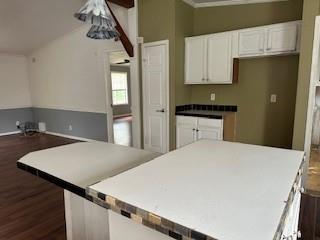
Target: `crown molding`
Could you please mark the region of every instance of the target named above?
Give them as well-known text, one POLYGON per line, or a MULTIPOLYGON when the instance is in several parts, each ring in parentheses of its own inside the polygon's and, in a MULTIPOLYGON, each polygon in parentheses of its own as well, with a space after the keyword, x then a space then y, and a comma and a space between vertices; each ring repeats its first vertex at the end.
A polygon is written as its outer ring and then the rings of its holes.
POLYGON ((213 2, 197 3, 192 0, 182 0, 186 3, 190 5, 195 8, 210 7, 220 6, 235 5, 251 4, 264 3, 272 2, 289 1, 287 0, 229 0, 213 2))

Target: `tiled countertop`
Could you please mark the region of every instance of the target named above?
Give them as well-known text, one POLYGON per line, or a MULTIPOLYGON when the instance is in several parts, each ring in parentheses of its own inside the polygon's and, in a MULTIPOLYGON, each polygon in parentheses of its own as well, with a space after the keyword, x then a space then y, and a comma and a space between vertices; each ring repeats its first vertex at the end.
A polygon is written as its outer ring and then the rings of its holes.
POLYGON ((89 187, 88 193, 104 206, 136 222, 177 239, 216 240, 249 240, 253 239, 266 240, 274 239, 279 240, 284 226, 284 222, 293 193, 293 186, 301 175, 299 170, 304 156, 303 152, 235 143, 203 140, 164 155, 138 167, 130 170, 89 187))
POLYGON ((237 112, 237 106, 214 105, 208 105, 192 104, 188 104, 190 105, 177 106, 176 109, 176 115, 179 116, 186 116, 203 117, 217 119, 223 119, 224 115, 231 114, 237 112))
POLYGON ((18 168, 22 169, 53 183, 82 197, 86 197, 86 187, 140 165, 155 158, 160 155, 148 151, 102 142, 86 142, 84 143, 77 143, 35 152, 29 154, 20 159, 17 163, 18 168))

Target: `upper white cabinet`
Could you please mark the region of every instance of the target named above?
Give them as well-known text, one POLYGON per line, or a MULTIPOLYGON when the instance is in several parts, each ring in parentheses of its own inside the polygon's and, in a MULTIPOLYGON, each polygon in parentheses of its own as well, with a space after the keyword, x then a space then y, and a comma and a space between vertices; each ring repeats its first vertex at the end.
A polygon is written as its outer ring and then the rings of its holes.
POLYGON ((273 27, 269 27, 267 30, 267 44, 266 51, 271 53, 297 51, 298 43, 298 30, 299 26, 296 24, 289 24, 287 25, 281 25, 273 27))
POLYGON ((235 41, 233 42, 238 42, 238 45, 234 44, 235 51, 234 57, 244 58, 247 57, 252 57, 267 56, 287 54, 298 53, 299 51, 300 34, 301 22, 296 20, 295 22, 291 22, 272 25, 236 31, 234 35, 235 41))
POLYGON ((194 37, 192 38, 188 38, 185 43, 186 44, 185 59, 185 66, 186 83, 199 83, 204 82, 207 77, 205 74, 206 71, 205 66, 206 68, 207 58, 207 39, 202 37, 194 37))
POLYGON ((264 53, 264 49, 265 33, 264 29, 259 29, 255 30, 250 30, 242 31, 238 33, 239 40, 239 56, 254 55, 263 55, 264 53))
POLYGON ((232 84, 232 35, 229 31, 228 33, 222 33, 205 36, 186 38, 185 44, 186 48, 185 55, 185 84, 232 84))
POLYGON ((239 58, 248 58, 299 53, 301 21, 290 22, 277 24, 259 27, 244 29, 233 31, 193 37, 185 38, 185 84, 232 84, 235 76, 234 69, 233 60, 239 58))
POLYGON ((207 49, 208 54, 207 75, 207 82, 211 84, 229 84, 233 81, 232 77, 233 77, 232 73, 233 69, 232 62, 233 64, 232 51, 232 34, 228 33, 222 33, 218 34, 215 34, 208 37, 208 51, 207 49))

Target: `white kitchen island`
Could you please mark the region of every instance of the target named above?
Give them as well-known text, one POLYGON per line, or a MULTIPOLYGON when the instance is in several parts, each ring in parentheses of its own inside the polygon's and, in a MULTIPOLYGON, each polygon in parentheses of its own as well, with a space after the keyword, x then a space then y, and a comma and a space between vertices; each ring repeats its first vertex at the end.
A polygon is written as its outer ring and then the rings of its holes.
MULTIPOLYGON (((101 179, 99 183, 87 186, 86 198, 99 205, 89 217, 91 222, 96 222, 89 231, 105 231, 102 235, 90 233, 98 239, 124 240, 122 239, 141 240, 191 239, 202 240, 216 239, 221 240, 267 240, 296 239, 298 235, 297 223, 299 215, 301 177, 302 173, 303 152, 235 143, 203 140, 159 157, 133 168, 129 166, 127 171, 101 179), (105 217, 101 217, 99 211, 107 211, 105 217)), ((25 165, 33 158, 31 154, 28 159, 19 160, 25 165)), ((106 161, 110 161, 111 156, 105 155, 106 161)), ((80 239, 90 239, 88 236, 80 239)))

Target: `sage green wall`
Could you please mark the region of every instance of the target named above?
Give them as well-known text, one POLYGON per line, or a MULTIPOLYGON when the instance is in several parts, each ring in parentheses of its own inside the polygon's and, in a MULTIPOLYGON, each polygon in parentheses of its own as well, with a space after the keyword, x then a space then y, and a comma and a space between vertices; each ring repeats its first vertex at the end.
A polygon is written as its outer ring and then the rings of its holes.
POLYGON ((193 8, 180 0, 139 0, 139 35, 143 37, 145 43, 169 39, 170 63, 170 70, 169 68, 170 76, 170 125, 170 149, 175 149, 175 110, 176 102, 183 104, 189 102, 191 94, 191 87, 183 85, 184 79, 183 80, 184 70, 184 37, 187 35, 192 35, 193 27, 193 8), (177 94, 176 89, 179 89, 177 94))
POLYGON ((237 141, 254 144, 289 148, 291 146, 293 125, 294 121, 294 113, 298 67, 298 56, 285 56, 283 57, 253 59, 241 60, 240 64, 239 83, 231 86, 227 85, 193 86, 191 101, 195 103, 206 103, 210 104, 209 97, 211 93, 216 93, 216 99, 215 104, 238 105, 237 124, 237 141), (270 94, 278 94, 278 103, 274 104, 270 103, 270 94))
POLYGON ((191 93, 191 85, 184 85, 184 71, 185 49, 185 37, 192 36, 193 34, 193 18, 194 10, 191 6, 180 0, 176 1, 175 30, 175 84, 176 82, 175 89, 175 101, 176 105, 180 105, 190 103, 191 93))
MULTIPOLYGON (((196 103, 206 103, 210 104, 210 93, 216 93, 216 100, 215 104, 233 104, 238 106, 237 123, 237 141, 246 143, 280 147, 290 148, 292 144, 295 105, 299 58, 298 56, 282 56, 257 59, 240 60, 240 64, 239 83, 231 85, 204 85, 192 86, 191 91, 191 102, 196 103), (278 102, 275 104, 270 104, 270 94, 278 94, 278 102)), ((302 0, 290 0, 290 1, 231 6, 204 8, 196 9, 194 13, 194 35, 198 35, 244 28, 302 19, 302 0)))
MULTIPOLYGON (((175 61, 175 31, 174 27, 175 17, 175 1, 171 0, 138 0, 139 8, 139 35, 143 37, 145 43, 163 40, 169 40, 169 62, 170 60, 169 77, 170 84, 169 88, 170 102, 169 104, 170 108, 170 126, 174 126, 174 97, 175 81, 174 83, 175 75, 174 69, 175 61)), ((172 130, 170 130, 170 146, 172 150, 174 142, 175 137, 172 130)))
POLYGON ((296 105, 295 120, 294 128, 293 145, 293 149, 304 150, 305 135, 307 114, 308 99, 311 71, 312 56, 315 18, 319 14, 320 6, 320 0, 305 0, 304 3, 302 33, 301 45, 300 60, 299 69, 298 84, 296 105))
POLYGON ((194 20, 194 35, 204 34, 224 31, 241 29, 242 28, 252 27, 270 24, 302 19, 302 14, 303 0, 289 0, 287 1, 275 2, 254 4, 250 4, 204 8, 195 9, 194 20))

